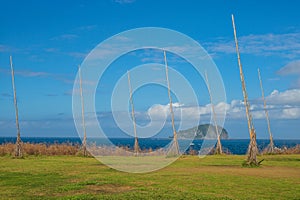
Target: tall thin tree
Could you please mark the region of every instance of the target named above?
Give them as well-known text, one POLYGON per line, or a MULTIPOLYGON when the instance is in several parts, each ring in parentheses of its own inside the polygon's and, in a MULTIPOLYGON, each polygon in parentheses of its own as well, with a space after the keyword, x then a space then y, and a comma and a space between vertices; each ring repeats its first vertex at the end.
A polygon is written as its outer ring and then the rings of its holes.
POLYGON ((165 63, 166 77, 168 88, 168 92, 170 108, 171 119, 173 132, 173 141, 170 149, 172 154, 172 150, 175 156, 180 154, 179 147, 178 143, 177 134, 174 121, 174 115, 172 101, 170 86, 169 78, 168 73, 168 66, 167 62, 166 51, 164 51, 164 59, 165 63))
POLYGON ((134 106, 132 95, 132 89, 131 84, 130 73, 131 72, 127 71, 128 80, 129 92, 130 96, 131 112, 133 125, 134 133, 134 155, 137 156, 138 156, 140 149, 139 147, 137 134, 136 125, 135 115, 134 106))
POLYGON ((23 156, 22 147, 22 143, 20 133, 19 119, 18 110, 17 98, 16 91, 15 83, 14 72, 12 57, 11 55, 10 57, 10 63, 12 79, 12 83, 14 99, 15 114, 16 118, 17 137, 16 143, 15 156, 17 157, 21 157, 23 156))
POLYGON ((247 157, 247 164, 250 165, 258 165, 257 158, 258 151, 256 139, 256 134, 252 119, 252 116, 250 110, 250 105, 248 100, 248 96, 247 94, 245 81, 242 67, 239 50, 237 37, 235 24, 234 20, 234 16, 232 14, 232 22, 234 34, 235 43, 236 47, 236 51, 238 60, 238 64, 240 73, 240 79, 241 79, 243 95, 244 99, 244 103, 246 111, 247 120, 250 137, 250 143, 248 148, 247 157))
POLYGON ((215 129, 217 136, 217 142, 215 154, 221 154, 223 153, 222 149, 221 138, 220 140, 221 134, 219 133, 219 129, 217 124, 216 115, 215 111, 212 97, 211 92, 210 86, 207 74, 205 71, 205 76, 208 90, 210 98, 211 106, 213 117, 215 129))
POLYGON ((84 133, 82 144, 83 152, 83 156, 87 157, 87 146, 86 148, 87 142, 86 128, 85 123, 85 117, 84 100, 83 95, 82 82, 81 69, 79 65, 78 68, 79 78, 80 86, 80 90, 81 104, 82 120, 83 131, 84 133))
POLYGON ((264 92, 262 81, 262 80, 259 68, 258 69, 258 75, 260 83, 261 92, 262 94, 262 99, 263 101, 265 114, 268 128, 269 136, 270 140, 270 144, 268 146, 266 150, 267 153, 274 153, 274 148, 275 148, 274 146, 273 137, 272 135, 270 123, 269 116, 267 108, 266 103, 264 92))

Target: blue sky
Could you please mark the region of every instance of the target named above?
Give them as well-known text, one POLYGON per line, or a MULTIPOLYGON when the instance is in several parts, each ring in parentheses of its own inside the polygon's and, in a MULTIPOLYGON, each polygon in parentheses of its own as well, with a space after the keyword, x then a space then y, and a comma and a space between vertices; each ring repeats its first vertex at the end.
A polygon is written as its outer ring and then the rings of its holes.
MULTIPOLYGON (((9 56, 12 54, 16 73, 16 82, 21 124, 21 135, 26 136, 77 136, 72 116, 72 90, 78 67, 93 48, 105 39, 126 30, 143 27, 161 27, 176 30, 189 36, 201 44, 216 63, 223 79, 227 98, 227 102, 219 102, 218 107, 226 108, 228 115, 224 125, 232 138, 248 138, 248 132, 242 105, 242 93, 234 44, 231 20, 231 14, 235 15, 236 23, 248 93, 253 110, 254 121, 258 138, 268 138, 266 122, 263 114, 260 89, 257 74, 257 67, 261 70, 266 97, 270 112, 271 126, 275 138, 284 138, 299 139, 300 99, 300 17, 299 9, 300 3, 295 1, 172 1, 132 0, 75 1, 1 1, 0 16, 0 125, 0 136, 14 136, 16 132, 14 122, 14 113, 9 62, 9 56)), ((168 104, 167 88, 153 86, 137 90, 134 95, 138 124, 149 123, 149 112, 156 111, 161 114, 168 104)), ((128 68, 111 67, 107 72, 102 85, 98 86, 96 109, 102 124, 106 132, 117 132, 111 122, 110 105, 110 95, 115 82, 128 68)), ((203 80, 196 77, 193 70, 182 71, 196 91, 202 116, 209 115, 210 111, 208 94, 203 80)), ((147 58, 152 62, 156 61, 163 64, 163 57, 159 58, 158 52, 136 52, 115 62, 115 65, 125 62, 127 66, 147 63, 147 58)), ((168 54, 170 67, 180 70, 182 64, 176 56, 168 54)), ((177 108, 187 111, 197 105, 185 105, 177 108)), ((173 93, 174 103, 179 103, 176 98, 173 93)))

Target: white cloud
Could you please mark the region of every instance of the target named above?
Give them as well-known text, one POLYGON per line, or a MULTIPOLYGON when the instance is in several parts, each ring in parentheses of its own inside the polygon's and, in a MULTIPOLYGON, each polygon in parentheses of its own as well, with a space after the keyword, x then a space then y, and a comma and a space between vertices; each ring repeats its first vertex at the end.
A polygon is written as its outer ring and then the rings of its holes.
POLYGON ((50 53, 55 53, 60 52, 60 50, 56 48, 45 48, 44 51, 50 53))
POLYGON ((78 35, 72 34, 64 34, 51 38, 51 40, 72 40, 78 38, 78 35))
POLYGON ((154 105, 148 109, 147 113, 149 116, 153 116, 156 119, 165 119, 168 113, 168 111, 169 107, 167 105, 163 105, 157 104, 155 105, 154 105))
POLYGON ((113 0, 113 2, 121 4, 128 4, 133 3, 136 1, 134 0, 113 0))
POLYGON ((300 75, 300 60, 296 60, 296 61, 291 62, 286 65, 280 69, 277 73, 280 75, 300 75))
POLYGON ((285 119, 296 119, 300 118, 300 108, 287 107, 289 108, 284 108, 282 111, 282 118, 285 119))
MULTIPOLYGON (((39 71, 21 70, 15 70, 15 75, 24 77, 28 78, 32 78, 37 77, 37 78, 41 77, 46 78, 50 78, 54 79, 58 81, 61 81, 68 84, 73 84, 74 82, 74 78, 69 74, 63 74, 51 73, 39 71)), ((11 73, 11 71, 7 69, 0 69, 0 72, 2 72, 8 75, 12 74, 11 73)))
POLYGON ((273 104, 290 105, 300 105, 300 89, 292 89, 282 92, 277 91, 279 90, 274 90, 270 95, 266 97, 266 101, 271 105, 273 104))
MULTIPOLYGON (((180 119, 181 115, 182 116, 186 117, 192 120, 197 119, 201 116, 210 115, 211 113, 211 104, 209 104, 202 106, 185 106, 185 105, 178 102, 172 104, 173 111, 176 119, 180 119)), ((158 119, 158 120, 167 118, 165 117, 170 114, 170 104, 165 105, 157 104, 149 108, 147 112, 150 116, 154 116, 153 119, 158 119)), ((216 114, 220 114, 220 115, 225 112, 223 111, 229 110, 230 105, 226 103, 222 102, 216 105, 215 106, 215 110, 216 114)))
POLYGON ((82 59, 86 57, 87 55, 87 53, 79 52, 70 52, 66 53, 67 55, 77 58, 82 58, 82 59))
MULTIPOLYGON (((52 74, 45 72, 37 72, 26 70, 16 70, 14 71, 15 75, 19 75, 23 77, 45 77, 52 76, 52 74)), ((0 72, 2 72, 10 75, 11 71, 7 69, 0 69, 0 72)))
POLYGON ((87 25, 85 26, 81 26, 75 29, 75 31, 91 31, 97 28, 97 25, 87 25))
MULTIPOLYGON (((271 34, 253 35, 253 34, 245 36, 238 36, 240 51, 246 54, 251 54, 267 56, 278 56, 288 58, 294 58, 299 57, 300 47, 300 31, 295 33, 277 34, 269 33, 271 34)), ((212 42, 207 42, 203 44, 210 52, 217 53, 235 53, 235 46, 234 42, 233 37, 229 39, 227 38, 218 38, 212 42)))
POLYGON ((298 88, 300 88, 300 60, 297 60, 293 61, 289 63, 283 67, 279 70, 276 72, 280 75, 285 76, 291 75, 292 77, 292 75, 297 77, 295 82, 293 83, 293 87, 298 88))
POLYGON ((52 75, 46 72, 41 72, 25 71, 15 71, 15 74, 18 75, 25 77, 42 77, 49 76, 52 75))
MULTIPOLYGON (((268 109, 270 118, 277 119, 296 119, 300 118, 300 89, 292 89, 281 92, 274 90, 270 95, 266 97, 267 103, 267 109, 268 109)), ((173 103, 173 108, 176 119, 180 120, 180 115, 193 120, 201 116, 201 119, 208 120, 210 119, 212 110, 211 109, 211 104, 208 104, 200 106, 186 106, 181 104, 177 102, 178 103, 173 103)), ((245 109, 243 101, 239 100, 234 100, 230 102, 232 103, 220 102, 214 106, 216 115, 221 116, 225 111, 227 114, 227 118, 232 119, 241 119, 246 118, 245 109)), ((164 105, 157 104, 148 109, 147 114, 151 116, 155 116, 156 120, 165 119, 169 114, 170 109, 169 104, 164 105)), ((251 105, 250 108, 253 119, 265 119, 265 114, 264 109, 262 101, 256 101, 251 101, 251 105)))
POLYGON ((7 53, 17 52, 21 50, 14 47, 8 45, 0 44, 0 52, 4 53, 9 52, 7 53))

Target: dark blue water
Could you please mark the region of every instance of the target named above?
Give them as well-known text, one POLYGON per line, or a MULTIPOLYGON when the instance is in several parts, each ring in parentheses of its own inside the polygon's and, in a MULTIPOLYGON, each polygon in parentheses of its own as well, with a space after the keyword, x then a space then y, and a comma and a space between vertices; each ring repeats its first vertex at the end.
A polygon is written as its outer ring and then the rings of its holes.
MULTIPOLYGON (((225 150, 232 154, 236 154, 241 155, 246 153, 249 143, 249 139, 230 139, 226 140, 222 140, 222 145, 225 150)), ((23 142, 52 144, 56 143, 58 144, 67 143, 72 145, 81 144, 80 138, 55 138, 53 137, 49 138, 36 137, 38 138, 28 137, 23 137, 22 140, 23 142)), ((139 138, 139 144, 141 149, 147 149, 151 148, 154 150, 163 147, 167 145, 171 142, 171 139, 146 138, 145 138, 139 138)), ((134 143, 134 139, 130 138, 110 138, 110 142, 118 146, 127 146, 132 149, 134 143)), ((300 140, 274 140, 275 146, 279 148, 287 147, 288 148, 293 147, 300 143, 300 140)), ((258 138, 257 142, 259 150, 263 150, 269 144, 269 140, 259 139, 258 138)), ((203 140, 194 140, 190 147, 191 148, 197 151, 200 150, 203 140)), ((10 137, 0 137, 0 144, 11 142, 14 143, 16 140, 16 138, 10 137)), ((101 139, 98 139, 96 143, 101 143, 101 139)), ((181 145, 185 142, 180 142, 181 145)), ((185 151, 189 151, 189 148, 188 149, 185 151)))

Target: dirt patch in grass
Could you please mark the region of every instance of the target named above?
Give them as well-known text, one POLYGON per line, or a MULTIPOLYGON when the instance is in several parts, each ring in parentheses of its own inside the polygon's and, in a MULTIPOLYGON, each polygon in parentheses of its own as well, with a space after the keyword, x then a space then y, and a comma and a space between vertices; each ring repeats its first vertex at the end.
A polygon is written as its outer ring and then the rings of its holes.
MULTIPOLYGON (((298 168, 290 168, 278 166, 262 166, 258 168, 246 168, 239 166, 200 166, 198 167, 189 167, 189 171, 188 175, 195 173, 202 174, 200 173, 221 174, 228 175, 241 176, 239 175, 248 176, 258 177, 271 178, 291 178, 291 177, 300 179, 300 173, 298 168)), ((182 173, 187 174, 185 169, 183 168, 166 168, 161 171, 169 172, 173 172, 176 176, 180 176, 178 174, 182 173)))
POLYGON ((112 184, 103 184, 99 185, 95 184, 90 184, 88 185, 82 186, 77 188, 75 187, 72 188, 68 191, 62 191, 53 195, 57 197, 70 196, 84 195, 88 194, 90 195, 109 194, 115 194, 127 192, 131 191, 133 189, 131 186, 112 184))
POLYGON ((90 194, 91 193, 120 193, 129 191, 133 189, 132 187, 128 186, 121 185, 109 184, 105 184, 103 185, 87 185, 84 190, 88 190, 90 194))

